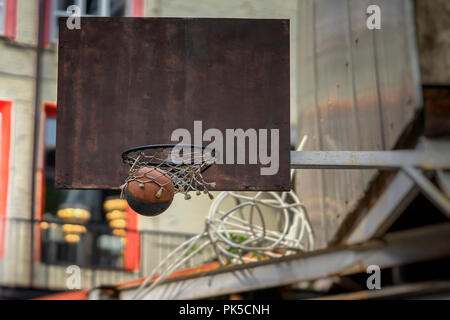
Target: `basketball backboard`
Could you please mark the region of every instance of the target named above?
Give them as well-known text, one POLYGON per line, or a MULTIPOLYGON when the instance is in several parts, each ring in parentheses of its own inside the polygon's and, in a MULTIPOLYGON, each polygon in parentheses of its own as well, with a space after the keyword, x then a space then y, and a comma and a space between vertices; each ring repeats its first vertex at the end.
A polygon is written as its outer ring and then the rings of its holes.
POLYGON ((118 189, 127 176, 129 166, 122 162, 121 153, 129 148, 151 144, 179 143, 172 138, 187 129, 194 144, 206 146, 222 134, 224 149, 219 151, 225 161, 214 165, 204 173, 205 178, 217 184, 210 190, 290 190, 290 111, 289 20, 273 19, 148 18, 81 18, 81 29, 68 30, 65 19, 60 19, 56 169, 56 187, 74 189, 118 189), (245 138, 241 141, 237 137, 240 133, 245 138))

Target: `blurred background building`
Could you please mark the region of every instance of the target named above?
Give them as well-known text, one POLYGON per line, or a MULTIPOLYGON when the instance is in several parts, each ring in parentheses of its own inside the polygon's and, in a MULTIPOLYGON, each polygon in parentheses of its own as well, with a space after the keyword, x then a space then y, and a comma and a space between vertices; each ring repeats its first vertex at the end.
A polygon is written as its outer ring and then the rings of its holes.
MULTIPOLYGON (((422 136, 440 137, 449 135, 450 41, 448 15, 450 11, 448 0, 398 0, 317 0, 71 0, 0 0, 0 131, 1 135, 0 178, 0 297, 28 297, 66 289, 66 267, 73 264, 82 267, 82 288, 89 288, 122 282, 146 275, 158 261, 190 235, 201 231, 210 203, 209 198, 186 202, 177 197, 167 213, 152 219, 139 218, 120 198, 118 192, 95 190, 91 191, 57 190, 53 187, 54 177, 57 112, 57 18, 67 16, 66 8, 72 4, 80 6, 83 16, 148 17, 224 17, 247 18, 289 18, 291 25, 291 101, 292 147, 304 134, 309 136, 306 150, 385 150, 399 148, 414 148, 422 136), (366 28, 366 8, 371 4, 380 5, 382 12, 382 29, 374 31, 366 28)), ((318 249, 341 242, 357 220, 363 216, 395 179, 395 175, 382 175, 375 171, 345 170, 303 170, 297 175, 296 190, 310 211, 318 249)), ((410 218, 393 227, 402 229, 409 223, 417 225, 446 221, 445 217, 411 186, 404 201, 397 204, 399 213, 409 212, 410 218), (420 219, 416 216, 424 211, 429 215, 420 219)), ((206 253, 191 264, 199 264, 212 258, 212 253, 206 253)), ((396 219, 392 219, 383 229, 390 229, 396 219)))

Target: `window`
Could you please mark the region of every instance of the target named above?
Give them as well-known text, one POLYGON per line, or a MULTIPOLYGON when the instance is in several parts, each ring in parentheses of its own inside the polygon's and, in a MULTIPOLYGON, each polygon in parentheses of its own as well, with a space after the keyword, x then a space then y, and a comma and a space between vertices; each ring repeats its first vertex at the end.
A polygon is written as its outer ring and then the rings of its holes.
POLYGON ((68 17, 67 8, 72 5, 78 5, 81 11, 81 16, 108 16, 112 17, 135 16, 138 14, 136 9, 140 8, 143 11, 141 0, 52 0, 51 15, 52 22, 51 27, 51 41, 56 42, 58 31, 58 19, 61 17, 68 17))
POLYGON ((38 184, 36 208, 38 220, 44 220, 40 223, 41 237, 40 252, 35 253, 45 264, 74 264, 84 267, 89 267, 126 270, 132 271, 139 268, 140 258, 140 238, 137 230, 137 214, 130 209, 123 200, 119 199, 120 191, 96 190, 59 190, 54 188, 57 114, 57 107, 55 103, 46 102, 43 106, 41 114, 40 153, 38 164, 38 184), (85 218, 73 220, 70 214, 77 210, 86 212, 85 218))
POLYGON ((0 0, 0 34, 4 34, 5 30, 6 10, 6 8, 5 4, 6 0, 0 0))

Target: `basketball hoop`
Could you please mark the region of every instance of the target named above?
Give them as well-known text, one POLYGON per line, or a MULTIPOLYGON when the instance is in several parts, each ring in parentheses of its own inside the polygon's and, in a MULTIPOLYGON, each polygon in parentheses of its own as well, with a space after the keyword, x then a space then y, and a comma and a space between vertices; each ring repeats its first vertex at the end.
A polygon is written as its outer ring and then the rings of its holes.
MULTIPOLYGON (((129 149, 122 153, 122 161, 130 166, 129 174, 121 188, 122 196, 128 199, 129 187, 131 183, 137 183, 143 190, 148 183, 155 191, 154 196, 158 199, 164 196, 164 191, 167 190, 172 194, 180 193, 184 194, 186 201, 192 197, 187 193, 194 191, 199 196, 202 192, 213 199, 213 195, 208 191, 209 187, 215 187, 215 182, 206 182, 202 174, 216 162, 216 153, 214 149, 206 147, 193 145, 167 144, 158 144, 137 147, 129 149)), ((163 202, 170 205, 171 199, 170 202, 163 202)), ((157 212, 160 213, 166 209, 157 212)), ((155 202, 151 200, 147 202, 155 202)))

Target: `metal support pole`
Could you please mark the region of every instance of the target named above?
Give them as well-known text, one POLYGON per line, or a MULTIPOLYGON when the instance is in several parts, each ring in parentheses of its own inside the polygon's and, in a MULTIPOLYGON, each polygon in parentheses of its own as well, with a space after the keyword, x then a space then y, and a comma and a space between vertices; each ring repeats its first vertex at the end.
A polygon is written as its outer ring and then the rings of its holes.
POLYGON ((433 151, 405 150, 383 151, 291 151, 291 169, 368 169, 391 170, 399 169, 405 166, 420 168, 426 170, 443 170, 450 169, 450 146, 449 150, 433 151))
POLYGON ((440 172, 450 169, 450 144, 445 144, 442 149, 414 150, 372 151, 291 151, 291 168, 296 169, 367 169, 390 170, 403 170, 408 176, 421 190, 428 199, 448 217, 450 217, 450 201, 444 192, 442 192, 427 179, 419 169, 440 172))

